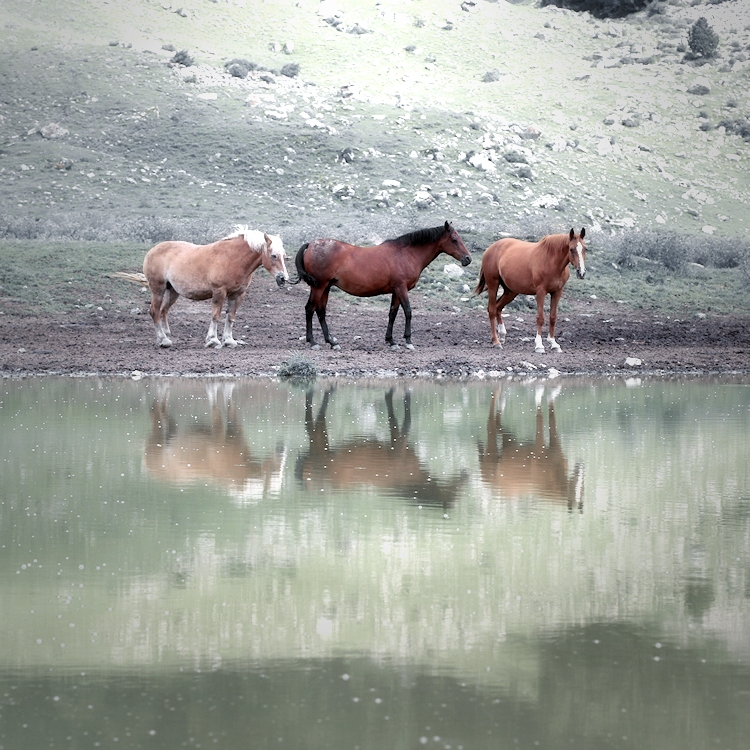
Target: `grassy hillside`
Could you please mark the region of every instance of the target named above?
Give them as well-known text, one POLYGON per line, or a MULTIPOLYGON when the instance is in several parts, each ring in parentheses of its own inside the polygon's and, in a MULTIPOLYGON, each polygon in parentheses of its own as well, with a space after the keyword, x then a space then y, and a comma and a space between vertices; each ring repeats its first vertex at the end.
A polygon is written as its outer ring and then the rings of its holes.
POLYGON ((750 6, 740 0, 718 4, 661 3, 621 21, 605 21, 559 9, 488 1, 408 0, 373 2, 156 0, 11 2, 0 7, 0 235, 11 239, 130 240, 146 246, 164 237, 211 240, 238 222, 282 234, 289 251, 311 237, 331 234, 362 243, 451 219, 477 252, 502 233, 530 236, 586 225, 591 240, 592 264, 615 298, 622 273, 634 273, 641 256, 648 256, 671 276, 677 269, 655 255, 654 233, 693 237, 679 266, 689 261, 735 267, 744 263, 750 200, 750 143, 721 125, 750 116, 750 6), (685 59, 688 27, 700 16, 706 16, 720 37, 719 56, 709 61, 685 59), (260 66, 245 79, 228 75, 223 63, 238 57, 260 66), (168 63, 178 50, 186 50, 195 62, 189 67, 168 63), (293 78, 280 72, 288 65, 299 66, 293 78))

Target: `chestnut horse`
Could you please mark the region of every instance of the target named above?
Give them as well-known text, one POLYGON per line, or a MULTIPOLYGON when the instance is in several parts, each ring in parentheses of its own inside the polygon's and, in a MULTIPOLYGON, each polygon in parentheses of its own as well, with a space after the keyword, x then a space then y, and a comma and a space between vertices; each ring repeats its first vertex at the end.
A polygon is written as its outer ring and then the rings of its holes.
POLYGON ((444 226, 415 231, 370 247, 358 247, 333 239, 317 239, 302 246, 296 255, 297 281, 304 280, 311 288, 306 308, 306 341, 314 348, 318 348, 313 336, 312 325, 313 312, 317 314, 325 341, 335 349, 340 348, 336 339, 330 335, 326 319, 326 308, 331 287, 335 286, 354 296, 365 297, 391 293, 391 302, 385 342, 393 348, 398 348, 393 339, 393 326, 400 306, 404 310, 405 322, 404 338, 408 349, 414 349, 411 340, 411 309, 408 293, 416 284, 423 270, 443 251, 466 266, 471 262, 470 254, 456 230, 446 221, 444 226))
POLYGON ((583 511, 584 472, 582 463, 575 464, 573 472, 569 474, 568 462, 558 436, 554 408, 554 392, 548 400, 549 442, 545 441, 541 391, 537 391, 536 402, 536 423, 534 440, 520 440, 510 431, 502 426, 503 394, 498 390, 492 393, 487 424, 487 445, 478 444, 480 472, 482 482, 491 492, 509 500, 532 498, 563 505, 572 510, 583 511))
POLYGON ((548 334, 547 339, 551 350, 560 351, 560 347, 555 338, 558 303, 570 274, 568 265, 573 264, 579 278, 583 279, 586 272, 585 260, 586 248, 584 243, 585 227, 577 235, 572 228, 569 234, 556 234, 546 236, 536 243, 510 238, 501 239, 488 247, 484 254, 478 283, 474 291, 479 294, 487 288, 489 297, 488 312, 491 330, 491 341, 494 346, 502 346, 506 336, 506 329, 502 319, 502 309, 519 294, 535 295, 537 308, 537 334, 535 340, 535 352, 542 354, 545 350, 541 336, 544 323, 544 301, 547 294, 551 295, 548 334), (498 297, 498 286, 503 286, 502 296, 498 297))
POLYGON ((214 243, 201 245, 180 241, 168 241, 157 244, 146 254, 143 264, 143 274, 121 272, 113 275, 148 287, 151 292, 150 314, 155 324, 158 346, 169 348, 172 344, 168 315, 170 309, 180 295, 195 301, 212 299, 212 315, 205 341, 205 347, 234 347, 245 342, 235 340, 232 331, 236 313, 250 283, 252 275, 261 264, 275 279, 280 288, 288 280, 283 243, 278 235, 270 236, 259 231, 240 226, 236 232, 214 243), (226 299, 227 309, 222 340, 218 338, 218 326, 226 299))

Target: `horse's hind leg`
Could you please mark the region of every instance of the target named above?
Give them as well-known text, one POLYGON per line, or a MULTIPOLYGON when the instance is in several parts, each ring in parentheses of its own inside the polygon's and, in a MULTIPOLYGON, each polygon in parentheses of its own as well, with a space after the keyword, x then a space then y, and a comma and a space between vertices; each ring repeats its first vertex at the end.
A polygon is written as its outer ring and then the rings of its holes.
POLYGON ((507 331, 502 318, 502 311, 518 294, 504 288, 501 296, 497 301, 494 319, 494 324, 497 329, 497 338, 498 342, 501 347, 505 342, 507 331))
POLYGON ((335 350, 340 349, 337 339, 330 334, 326 319, 326 308, 330 286, 322 290, 318 288, 311 289, 310 296, 306 305, 306 319, 307 331, 306 335, 308 343, 314 348, 318 346, 314 340, 312 329, 312 316, 314 311, 317 315, 324 338, 324 340, 335 350))
POLYGON ((218 337, 218 327, 226 295, 223 290, 216 290, 212 297, 212 313, 211 320, 205 341, 205 348, 211 347, 220 348, 222 344, 218 337))
POLYGON ((169 338, 168 313, 169 309, 174 303, 179 295, 174 290, 171 286, 165 284, 151 287, 152 298, 149 311, 155 326, 156 332, 157 343, 160 347, 167 348, 171 346, 173 341, 169 338))

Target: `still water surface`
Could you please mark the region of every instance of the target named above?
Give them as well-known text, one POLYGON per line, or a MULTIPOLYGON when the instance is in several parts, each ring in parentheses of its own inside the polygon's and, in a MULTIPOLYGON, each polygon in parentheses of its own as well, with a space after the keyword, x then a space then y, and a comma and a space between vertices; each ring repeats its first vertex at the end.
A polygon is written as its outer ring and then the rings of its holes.
POLYGON ((0 382, 0 749, 62 748, 531 748, 746 749, 750 730, 750 388, 746 382, 622 382, 317 384, 310 389, 263 381, 41 379, 0 382))

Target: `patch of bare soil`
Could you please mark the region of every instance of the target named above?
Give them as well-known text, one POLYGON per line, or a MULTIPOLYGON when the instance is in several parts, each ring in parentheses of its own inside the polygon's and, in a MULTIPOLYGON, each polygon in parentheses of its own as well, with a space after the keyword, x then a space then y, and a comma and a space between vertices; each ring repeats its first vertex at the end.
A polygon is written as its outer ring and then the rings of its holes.
MULTIPOLYGON (((750 373, 750 318, 742 316, 669 317, 596 300, 563 298, 556 335, 563 351, 534 354, 535 310, 511 310, 505 317, 508 335, 504 349, 491 347, 486 309, 455 310, 450 304, 425 299, 418 291, 412 292, 414 350, 388 348, 384 340, 388 307, 380 301, 354 299, 342 293, 332 293, 328 308, 328 322, 342 349, 334 351, 324 344, 316 319, 313 330, 322 348, 312 351, 303 340, 305 330, 304 307, 309 289, 304 284, 278 289, 271 279, 254 280, 235 321, 235 336, 247 342, 235 349, 204 349, 210 305, 179 300, 170 314, 174 346, 161 350, 156 344, 153 324, 148 314, 146 297, 136 310, 83 309, 59 316, 0 314, 0 374, 7 377, 37 374, 72 374, 131 375, 135 370, 147 375, 274 376, 279 365, 296 353, 315 363, 321 376, 465 377, 474 375, 546 373, 551 367, 562 374, 671 374, 750 373)), ((400 312, 394 330, 394 339, 403 334, 403 317, 400 312)))

